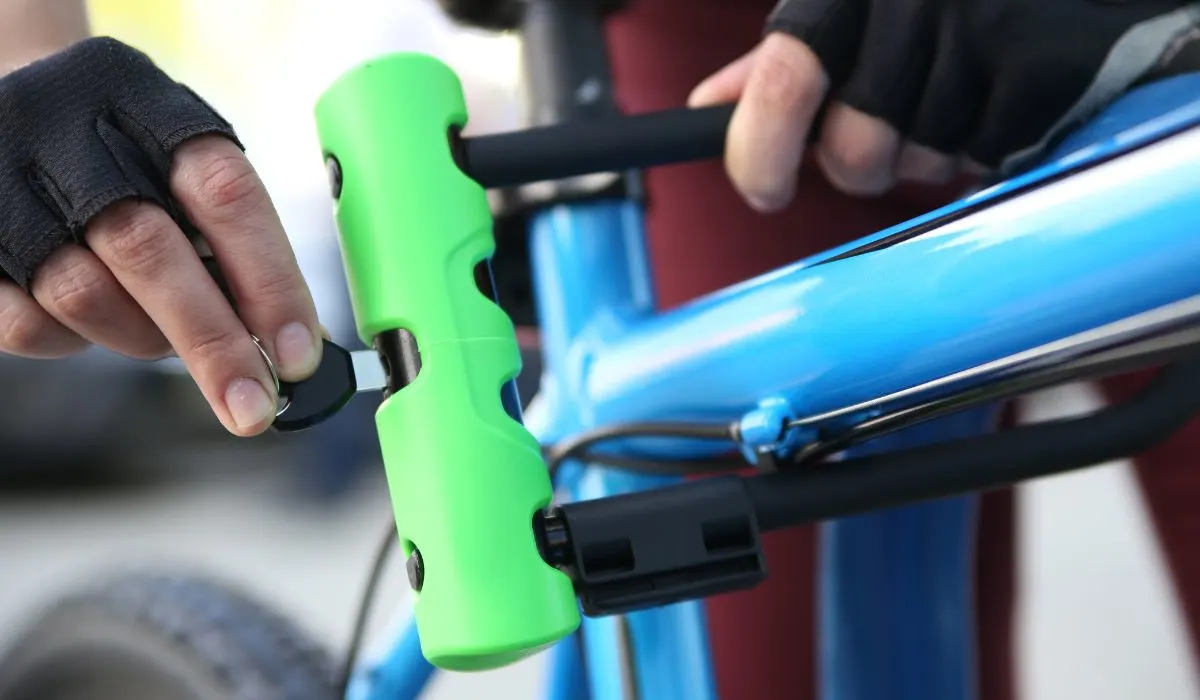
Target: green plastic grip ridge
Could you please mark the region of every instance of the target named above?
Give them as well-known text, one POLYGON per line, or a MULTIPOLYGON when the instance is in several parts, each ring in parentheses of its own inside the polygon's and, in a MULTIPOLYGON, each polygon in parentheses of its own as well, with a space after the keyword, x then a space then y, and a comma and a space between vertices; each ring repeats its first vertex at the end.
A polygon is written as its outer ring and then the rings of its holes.
POLYGON ((405 329, 415 337, 422 365, 414 381, 385 399, 376 416, 397 528, 406 556, 419 551, 425 575, 413 607, 423 652, 432 665, 451 670, 483 670, 514 662, 572 633, 580 621, 570 578, 543 561, 534 538, 533 517, 551 501, 552 489, 537 440, 502 408, 501 387, 518 374, 521 362, 512 321, 474 282, 474 267, 494 253, 493 224, 484 189, 458 169, 451 152, 449 131, 466 123, 466 109, 460 82, 452 70, 432 57, 416 54, 396 54, 363 63, 338 79, 317 101, 316 116, 322 151, 340 164, 341 190, 335 206, 340 242, 359 336, 369 344, 381 332, 405 329))

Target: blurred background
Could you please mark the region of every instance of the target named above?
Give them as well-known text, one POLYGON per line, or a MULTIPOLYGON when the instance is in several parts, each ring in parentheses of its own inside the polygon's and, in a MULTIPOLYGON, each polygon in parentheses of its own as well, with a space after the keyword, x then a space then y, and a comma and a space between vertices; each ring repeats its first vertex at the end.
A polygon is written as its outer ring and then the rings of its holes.
MULTIPOLYGON (((361 398, 335 420, 301 435, 238 440, 224 434, 186 376, 97 352, 67 361, 44 363, 0 357, 0 387, 12 400, 0 412, 0 647, 41 604, 98 572, 137 566, 176 566, 229 579, 294 617, 340 656, 376 542, 391 515, 374 440, 371 398, 361 398)), ((195 88, 235 124, 281 213, 313 291, 323 320, 339 343, 355 345, 322 165, 311 115, 316 96, 343 71, 374 54, 411 49, 437 55, 458 70, 467 91, 473 133, 519 126, 518 41, 454 28, 426 0, 95 0, 89 3, 95 32, 113 35, 150 53, 170 73, 195 88)), ((1200 698, 1176 610, 1147 519, 1125 464, 1118 464, 1025 486, 1021 503, 1020 687, 1026 700, 1155 698, 1161 700, 1200 698)), ((541 658, 488 674, 442 676, 430 691, 430 698, 536 698, 541 684, 541 658)), ((1072 385, 1026 400, 1024 411, 1038 418, 1092 409, 1099 399, 1086 387, 1072 385)), ((390 607, 403 609, 406 586, 400 566, 386 577, 374 629, 386 624, 390 607)), ((526 384, 538 373, 532 356, 526 384)))

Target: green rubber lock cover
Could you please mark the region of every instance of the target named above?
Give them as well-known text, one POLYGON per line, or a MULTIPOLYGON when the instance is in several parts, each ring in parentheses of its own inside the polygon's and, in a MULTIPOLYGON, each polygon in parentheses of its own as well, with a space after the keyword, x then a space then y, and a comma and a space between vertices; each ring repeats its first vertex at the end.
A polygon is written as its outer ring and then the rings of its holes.
POLYGON ((455 166, 448 134, 467 119, 461 84, 452 70, 435 59, 421 54, 395 54, 364 63, 341 77, 320 97, 315 112, 323 152, 341 166, 341 193, 334 207, 358 334, 369 345, 379 333, 404 328, 415 337, 422 365, 414 381, 385 399, 376 416, 398 533, 407 558, 416 548, 424 567, 423 586, 415 595, 414 612, 424 655, 433 665, 450 670, 483 670, 514 662, 572 633, 580 620, 570 578, 542 560, 535 541, 532 518, 552 500, 551 483, 536 439, 502 407, 501 389, 520 369, 520 356, 511 319, 474 283, 474 267, 494 253, 493 224, 484 189, 455 166))

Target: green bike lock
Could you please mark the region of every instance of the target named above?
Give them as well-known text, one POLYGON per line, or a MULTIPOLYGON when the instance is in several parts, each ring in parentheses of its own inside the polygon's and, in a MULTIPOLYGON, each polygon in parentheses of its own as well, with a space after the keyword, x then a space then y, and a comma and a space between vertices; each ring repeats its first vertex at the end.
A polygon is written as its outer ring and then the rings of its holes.
POLYGON ((437 667, 453 670, 483 670, 514 662, 570 634, 580 622, 570 578, 541 559, 532 522, 553 494, 537 440, 505 410, 501 396, 521 366, 512 320, 481 290, 474 276, 494 252, 493 224, 484 189, 459 169, 452 154, 451 134, 467 120, 461 85, 455 73, 436 59, 418 54, 395 54, 364 63, 341 77, 319 99, 316 110, 319 138, 326 158, 340 173, 340 185, 335 185, 336 218, 357 328, 364 343, 390 338, 419 353, 419 362, 406 369, 406 384, 385 399, 376 417, 397 529, 406 557, 422 569, 413 607, 424 656, 437 667))

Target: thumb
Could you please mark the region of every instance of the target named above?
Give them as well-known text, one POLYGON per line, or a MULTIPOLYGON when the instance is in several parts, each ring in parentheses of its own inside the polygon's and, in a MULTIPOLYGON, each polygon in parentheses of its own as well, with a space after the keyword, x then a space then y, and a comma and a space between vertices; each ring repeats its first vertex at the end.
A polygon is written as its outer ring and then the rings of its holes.
POLYGON ((694 108, 716 105, 736 101, 740 96, 751 74, 755 51, 751 51, 722 68, 698 84, 688 96, 687 106, 694 108))

